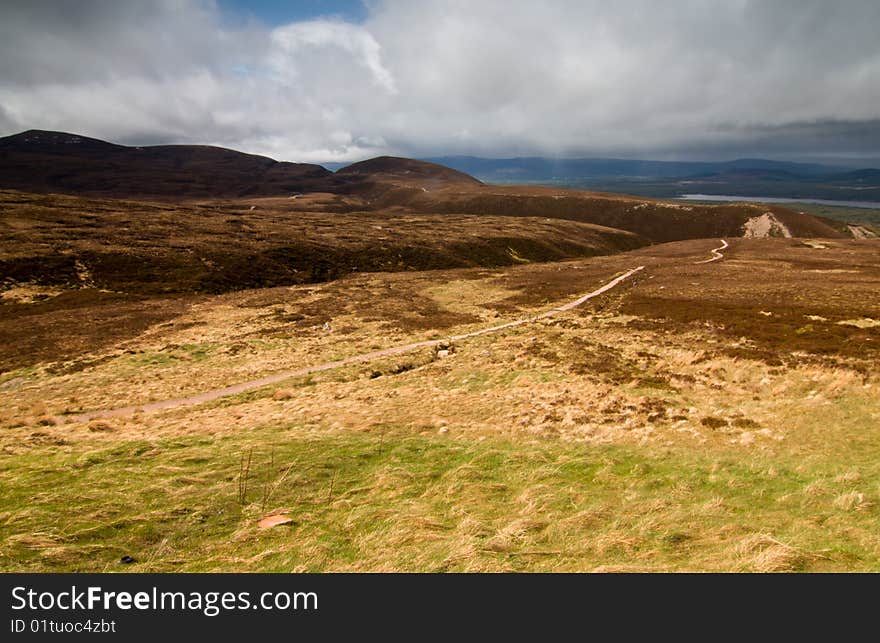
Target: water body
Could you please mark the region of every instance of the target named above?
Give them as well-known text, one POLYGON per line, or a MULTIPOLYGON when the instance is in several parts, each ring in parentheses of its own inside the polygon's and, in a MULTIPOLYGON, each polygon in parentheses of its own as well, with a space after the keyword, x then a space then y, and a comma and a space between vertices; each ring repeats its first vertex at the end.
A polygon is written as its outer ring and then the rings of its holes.
POLYGON ((872 201, 856 201, 802 198, 764 197, 756 196, 713 195, 699 194, 683 194, 677 199, 679 200, 725 202, 735 201, 744 202, 778 203, 782 204, 789 203, 809 203, 833 206, 873 209, 880 209, 880 202, 872 201))

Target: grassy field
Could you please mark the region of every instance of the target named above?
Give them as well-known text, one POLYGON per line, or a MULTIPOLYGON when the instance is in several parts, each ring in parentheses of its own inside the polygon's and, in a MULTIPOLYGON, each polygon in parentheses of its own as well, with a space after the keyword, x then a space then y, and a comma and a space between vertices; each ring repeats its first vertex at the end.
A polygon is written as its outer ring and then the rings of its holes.
MULTIPOLYGON (((294 423, 253 427, 247 434, 104 442, 81 441, 75 450, 32 451, 2 476, 13 493, 4 495, 4 570, 63 571, 276 571, 408 570, 412 571, 729 570, 757 571, 880 570, 877 538, 880 522, 874 505, 879 477, 877 440, 856 459, 843 462, 835 455, 744 454, 741 449, 697 449, 573 444, 551 440, 468 439, 412 433, 411 427, 385 426, 372 432, 308 432, 294 423), (257 527, 258 518, 281 509, 293 522, 264 531, 257 527), (127 554, 137 561, 129 567, 118 563, 127 554)), ((846 399, 834 410, 851 421, 838 429, 835 444, 859 433, 858 416, 868 400, 846 399)))
MULTIPOLYGON (((46 345, 43 355, 0 375, 0 570, 9 571, 479 571, 659 570, 782 571, 880 570, 880 406, 876 368, 880 347, 880 267, 875 242, 776 240, 734 240, 723 261, 702 265, 713 240, 668 244, 589 260, 488 269, 350 276, 337 282, 178 299, 164 320, 108 341, 84 335, 80 348, 59 344, 52 333, 67 334, 60 321, 30 333, 46 345), (427 338, 447 336, 515 319, 568 301, 636 265, 646 266, 636 279, 580 308, 530 325, 458 342, 447 357, 428 349, 308 376, 194 407, 87 422, 63 422, 74 413, 194 393, 282 370, 427 338), (285 515, 288 523, 262 530, 258 522, 269 515, 285 515)), ((129 317, 113 301, 95 300, 88 313, 124 327, 129 317)))

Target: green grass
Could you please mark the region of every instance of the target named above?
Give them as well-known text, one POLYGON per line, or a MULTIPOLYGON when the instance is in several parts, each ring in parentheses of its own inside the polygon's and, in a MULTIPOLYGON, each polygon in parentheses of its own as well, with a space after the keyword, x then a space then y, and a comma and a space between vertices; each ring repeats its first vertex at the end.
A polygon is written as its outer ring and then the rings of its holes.
POLYGON ((596 446, 550 441, 460 440, 444 435, 416 435, 390 425, 368 433, 305 434, 301 427, 265 426, 242 435, 106 442, 89 438, 68 447, 38 447, 3 461, 0 476, 4 492, 0 498, 0 568, 4 571, 309 571, 356 570, 458 571, 634 569, 645 570, 880 570, 880 513, 874 503, 880 487, 878 443, 866 440, 854 470, 836 456, 814 451, 810 457, 697 451, 683 448, 596 446), (294 524, 260 531, 255 524, 262 515, 281 508, 288 510, 294 524), (129 567, 118 562, 127 554, 138 561, 129 567), (242 476, 242 462, 250 457, 251 465, 242 476))
POLYGON ((22 379, 26 379, 38 372, 38 368, 35 366, 31 366, 13 370, 0 374, 0 385, 2 385, 13 380, 22 379))
POLYGON ((202 362, 215 354, 218 348, 216 344, 186 344, 178 347, 174 350, 165 350, 158 352, 144 352, 124 356, 124 362, 132 367, 140 369, 146 366, 163 366, 175 364, 182 361, 191 362, 202 362))

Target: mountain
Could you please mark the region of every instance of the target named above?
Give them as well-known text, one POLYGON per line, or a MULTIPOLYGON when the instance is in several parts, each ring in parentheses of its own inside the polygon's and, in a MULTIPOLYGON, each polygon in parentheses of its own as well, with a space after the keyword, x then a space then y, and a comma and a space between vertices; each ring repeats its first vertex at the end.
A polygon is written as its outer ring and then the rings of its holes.
POLYGON ((835 181, 872 184, 876 185, 880 184, 880 169, 863 169, 834 175, 829 178, 835 181))
POLYGON ((822 165, 776 161, 761 159, 740 159, 723 162, 679 162, 598 158, 560 159, 537 157, 524 157, 496 159, 467 156, 428 157, 424 160, 445 165, 474 175, 478 178, 488 181, 524 180, 530 182, 551 179, 559 181, 592 178, 674 178, 711 174, 733 170, 755 170, 782 171, 804 176, 811 176, 836 172, 841 172, 841 168, 822 165))
POLYGON ((307 192, 358 193, 368 191, 378 183, 387 184, 404 183, 419 187, 444 184, 462 184, 479 185, 479 181, 464 173, 448 167, 412 159, 384 156, 348 165, 334 173, 319 165, 286 162, 218 147, 201 145, 123 146, 71 133, 31 130, 0 139, 0 187, 40 193, 61 193, 128 198, 223 198, 288 195, 307 192))
POLYGON ((126 198, 182 199, 281 196, 310 192, 359 195, 390 202, 408 198, 412 191, 432 190, 444 186, 478 186, 482 183, 548 185, 666 198, 691 193, 867 200, 880 200, 880 170, 833 168, 827 166, 756 159, 740 159, 721 163, 652 161, 619 159, 553 159, 537 157, 499 159, 459 156, 420 160, 384 156, 346 165, 333 172, 319 165, 276 161, 267 157, 206 145, 123 146, 76 134, 35 130, 0 138, 0 188, 42 193, 61 193, 126 198))
POLYGON ((138 147, 122 146, 74 134, 34 130, 0 139, 0 187, 40 193, 53 192, 83 194, 96 196, 180 198, 227 197, 254 195, 278 195, 317 190, 332 173, 319 165, 279 162, 269 158, 217 147, 198 145, 173 145, 138 147))
MULTIPOLYGON (((238 209, 267 208, 297 216, 304 212, 322 212, 327 214, 408 212, 429 215, 446 226, 453 216, 524 217, 539 220, 565 220, 628 232, 653 243, 699 238, 743 235, 747 223, 767 210, 764 206, 736 204, 716 206, 667 203, 635 196, 523 185, 487 185, 461 170, 422 160, 385 156, 354 163, 332 172, 318 165, 290 163, 216 147, 196 145, 127 147, 73 134, 32 130, 0 140, 0 187, 19 191, 162 201, 237 201, 238 209)), ((767 162, 767 168, 748 168, 759 162, 749 160, 718 164, 674 164, 676 171, 704 171, 702 177, 688 180, 658 179, 659 183, 695 192, 710 186, 727 191, 752 181, 789 193, 800 178, 787 163, 767 162)), ((852 234, 844 225, 773 206, 769 209, 792 236, 846 237, 852 234)), ((570 162, 628 171, 671 171, 664 162, 583 159, 570 162)), ((618 181, 622 192, 634 191, 652 183, 640 180, 618 181)), ((545 159, 521 159, 536 168, 551 162, 545 159)), ((861 183, 856 190, 870 193, 861 183)))
POLYGON ((409 181, 426 181, 459 184, 478 185, 482 182, 469 175, 441 164, 399 157, 383 156, 351 164, 336 171, 336 177, 354 177, 389 180, 402 179, 409 181))
POLYGON ((683 194, 734 195, 757 197, 782 197, 806 199, 826 199, 862 202, 880 202, 880 170, 851 168, 746 158, 723 162, 673 162, 615 159, 555 159, 536 157, 501 159, 455 156, 426 159, 472 174, 487 183, 544 185, 641 195, 658 198, 675 198, 683 194))

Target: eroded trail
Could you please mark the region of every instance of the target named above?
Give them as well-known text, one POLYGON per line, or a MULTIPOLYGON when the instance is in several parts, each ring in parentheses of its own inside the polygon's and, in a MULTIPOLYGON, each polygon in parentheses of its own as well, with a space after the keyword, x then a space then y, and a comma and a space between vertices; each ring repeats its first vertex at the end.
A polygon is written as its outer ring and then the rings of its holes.
MULTIPOLYGON (((353 364, 367 362, 379 358, 401 354, 427 347, 434 347, 452 342, 489 334, 535 322, 575 308, 612 289, 646 267, 638 266, 627 271, 595 290, 567 303, 533 316, 478 330, 441 339, 422 341, 356 355, 343 359, 286 371, 189 396, 158 401, 56 418, 58 422, 81 422, 101 418, 125 416, 140 412, 151 412, 195 405, 275 384, 288 379, 325 371, 353 364)), ((712 257, 694 264, 710 263, 722 259, 724 255, 720 251, 729 247, 728 241, 721 239, 722 245, 711 250, 712 257)))
POLYGON ((117 417, 131 415, 137 412, 151 412, 195 405, 270 385, 292 378, 329 370, 352 364, 366 362, 383 357, 396 355, 427 347, 434 347, 444 344, 493 333, 538 321, 577 307, 589 300, 612 289, 638 272, 644 269, 644 266, 638 266, 618 276, 599 288, 568 303, 530 317, 478 330, 441 339, 422 341, 356 355, 343 359, 281 372, 259 379, 251 380, 189 396, 69 416, 56 418, 60 422, 81 422, 99 418, 117 417))
POLYGON ((722 259, 724 255, 720 251, 725 249, 729 247, 728 241, 721 239, 722 245, 718 247, 711 250, 712 256, 708 259, 701 261, 694 262, 695 265, 710 263, 722 259))

